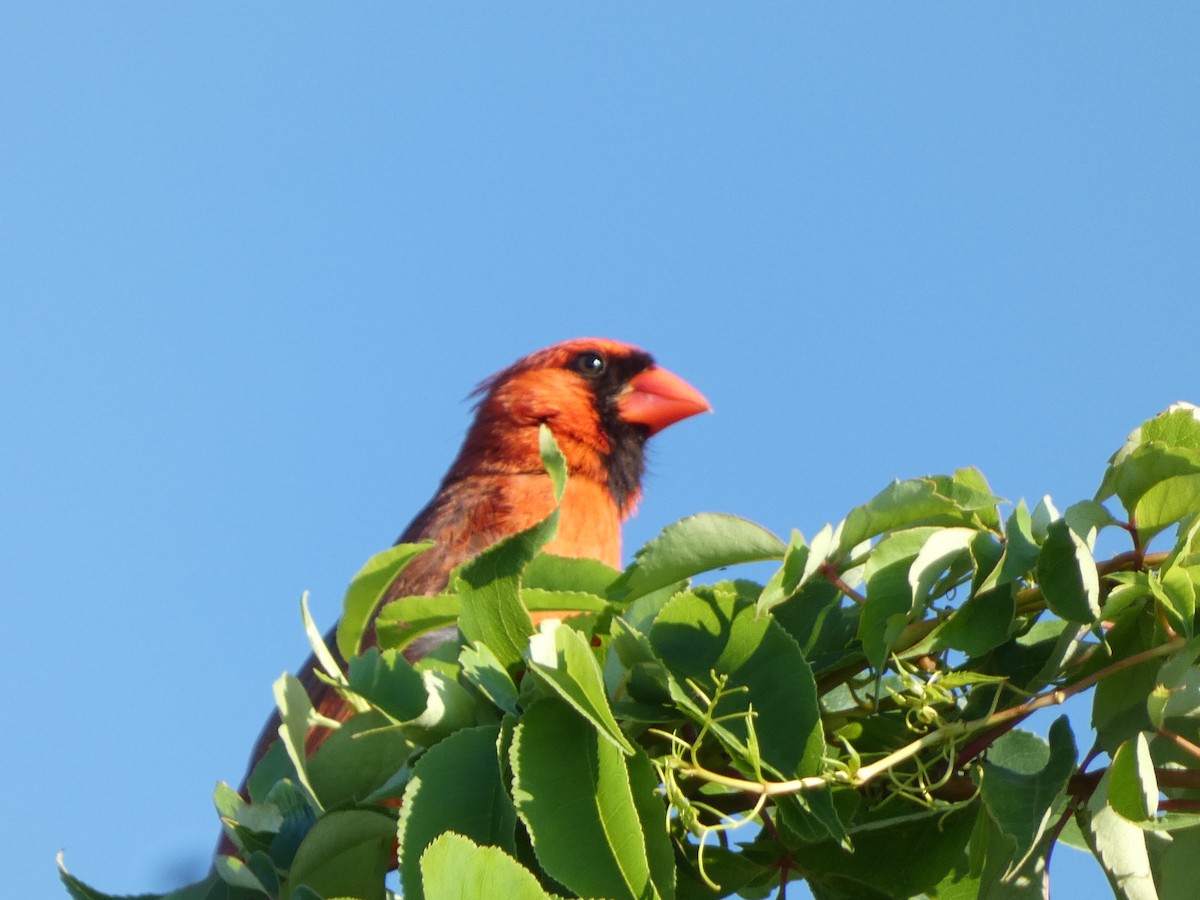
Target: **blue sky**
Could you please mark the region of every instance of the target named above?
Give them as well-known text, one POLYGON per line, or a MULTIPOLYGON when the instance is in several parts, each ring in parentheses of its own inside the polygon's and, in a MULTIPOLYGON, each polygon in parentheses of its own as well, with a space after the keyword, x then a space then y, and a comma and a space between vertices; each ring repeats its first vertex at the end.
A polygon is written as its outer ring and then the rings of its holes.
MULTIPOLYGON (((1196 308, 1200 285, 1200 6, 1182 3, 666 4, 68 4, 47 0, 6 9, 0 31, 0 416, 0 612, 8 646, 4 896, 57 897, 52 855, 62 847, 73 872, 109 891, 164 890, 203 870, 217 829, 209 798, 216 780, 236 781, 271 703, 270 682, 305 656, 297 600, 308 589, 319 622, 333 623, 346 581, 371 553, 389 544, 432 493, 470 418, 466 395, 478 380, 529 351, 564 338, 597 333, 640 344, 709 395, 717 414, 685 422, 654 439, 645 503, 625 534, 630 550, 679 517, 704 509, 738 513, 778 531, 814 532, 894 479, 976 464, 1006 498, 1053 496, 1064 505, 1092 494, 1107 458, 1131 427, 1176 399, 1198 401, 1196 308)), ((1055 897, 1092 897, 1105 888, 1090 860, 1057 852, 1055 897)))

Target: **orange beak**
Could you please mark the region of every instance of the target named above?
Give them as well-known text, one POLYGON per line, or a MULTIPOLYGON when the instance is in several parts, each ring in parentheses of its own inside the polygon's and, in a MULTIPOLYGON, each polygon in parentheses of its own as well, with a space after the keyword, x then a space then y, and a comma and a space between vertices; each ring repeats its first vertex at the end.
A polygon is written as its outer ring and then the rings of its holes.
POLYGON ((668 370, 654 366, 632 377, 625 392, 617 399, 618 411, 622 420, 629 423, 645 425, 651 435, 681 420, 705 411, 711 411, 711 406, 705 397, 687 382, 668 370))

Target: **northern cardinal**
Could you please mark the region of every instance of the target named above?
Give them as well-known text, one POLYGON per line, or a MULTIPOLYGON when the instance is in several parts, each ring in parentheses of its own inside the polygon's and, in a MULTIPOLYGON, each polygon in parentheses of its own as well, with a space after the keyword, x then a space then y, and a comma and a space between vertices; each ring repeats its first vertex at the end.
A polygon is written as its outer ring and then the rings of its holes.
MULTIPOLYGON (((649 354, 633 346, 608 339, 583 338, 564 342, 530 354, 482 383, 474 393, 481 396, 474 421, 457 456, 434 497, 399 537, 398 543, 432 540, 436 544, 412 560, 391 585, 385 599, 436 593, 445 589, 451 570, 494 543, 542 521, 554 508, 553 487, 539 454, 539 424, 548 425, 568 463, 569 478, 561 501, 558 534, 544 549, 560 556, 593 558, 620 567, 620 522, 633 512, 641 492, 645 442, 649 436, 678 421, 710 409, 708 401, 688 383, 655 363, 649 354)), ((320 715, 343 722, 352 712, 335 691, 314 676, 315 659, 310 658, 299 675, 320 715)), ((277 739, 278 717, 266 725, 252 756, 251 769, 277 739)), ((324 728, 312 728, 305 744, 310 756, 330 732, 324 728)), ((363 646, 374 643, 373 629, 368 629, 363 646)), ((326 638, 335 653, 334 629, 326 638)), ((415 656, 432 648, 427 643, 415 656)), ((221 852, 231 852, 224 841, 221 852)))

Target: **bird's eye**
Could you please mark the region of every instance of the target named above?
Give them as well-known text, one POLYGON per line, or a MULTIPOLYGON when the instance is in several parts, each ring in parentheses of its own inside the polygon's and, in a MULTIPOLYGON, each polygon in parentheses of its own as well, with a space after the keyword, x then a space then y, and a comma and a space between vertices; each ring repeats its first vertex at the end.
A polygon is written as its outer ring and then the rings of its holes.
POLYGON ((594 378, 600 375, 606 368, 605 358, 597 353, 588 351, 577 355, 572 362, 572 368, 587 377, 594 378))

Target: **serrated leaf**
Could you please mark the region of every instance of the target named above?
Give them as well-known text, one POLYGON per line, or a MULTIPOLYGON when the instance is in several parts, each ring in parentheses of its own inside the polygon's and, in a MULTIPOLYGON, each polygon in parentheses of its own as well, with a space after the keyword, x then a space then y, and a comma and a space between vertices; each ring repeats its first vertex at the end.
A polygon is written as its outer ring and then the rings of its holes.
POLYGON ((794 595, 801 585, 801 580, 807 566, 810 550, 799 530, 793 531, 781 566, 763 588, 757 603, 757 609, 760 615, 768 612, 794 595))
POLYGON ((375 620, 376 635, 380 648, 402 650, 422 636, 444 629, 456 628, 460 611, 460 599, 457 594, 445 593, 436 595, 403 597, 388 603, 380 611, 375 620))
POLYGON ((1114 756, 1108 774, 1108 803, 1117 813, 1133 822, 1143 822, 1153 817, 1157 811, 1159 795, 1153 760, 1144 734, 1139 733, 1136 737, 1121 744, 1114 756))
POLYGON ((602 597, 607 596, 608 589, 620 575, 619 571, 597 560, 587 558, 565 557, 543 552, 533 558, 522 574, 522 586, 526 589, 539 589, 549 591, 578 591, 602 597))
POLYGON ((979 779, 983 801, 990 815, 1000 829, 1015 840, 1014 863, 1022 860, 1036 845, 1048 823, 1055 801, 1065 788, 1076 762, 1076 746, 1067 718, 1063 715, 1050 726, 1048 745, 1034 735, 1017 728, 997 739, 990 748, 987 760, 981 765, 979 779))
POLYGON ((754 605, 738 601, 732 593, 698 589, 677 595, 664 608, 651 629, 650 640, 655 653, 679 680, 692 679, 712 693, 712 673, 728 676, 728 692, 718 705, 714 715, 731 717, 723 725, 744 742, 748 731, 741 713, 752 706, 763 760, 786 776, 815 774, 820 771, 824 742, 812 672, 794 640, 771 617, 757 618, 754 605))
MULTIPOLYGON (((106 894, 92 888, 70 874, 66 870, 62 851, 56 857, 61 882, 74 900, 164 900, 168 895, 154 894, 128 895, 118 896, 106 894)), ((210 876, 203 884, 209 883, 215 876, 210 876)))
POLYGON ((1155 886, 1146 845, 1146 836, 1139 827, 1117 813, 1107 802, 1109 776, 1106 772, 1088 803, 1089 820, 1085 834, 1113 887, 1124 900, 1160 900, 1155 886))
POLYGON ((838 554, 844 554, 867 539, 887 532, 917 525, 957 525, 970 523, 971 514, 952 499, 938 492, 936 483, 931 477, 901 481, 895 481, 868 502, 849 512, 841 527, 838 542, 838 554))
POLYGON ((363 900, 385 900, 384 877, 388 867, 395 830, 394 819, 390 816, 365 810, 340 810, 328 813, 319 818, 298 849, 288 874, 288 884, 292 892, 302 884, 321 897, 354 897, 363 900))
POLYGON ((496 656, 482 643, 476 642, 469 647, 463 649, 460 654, 463 676, 491 701, 498 709, 511 714, 517 714, 518 689, 511 676, 496 656))
POLYGON ((404 798, 399 827, 400 875, 407 900, 421 900, 423 893, 420 863, 421 856, 434 839, 447 831, 468 837, 479 844, 499 847, 510 852, 515 850, 516 813, 504 784, 498 752, 499 729, 495 725, 459 730, 429 749, 415 765, 404 798))
POLYGON ((1060 519, 1050 524, 1037 561, 1037 577, 1047 605, 1059 616, 1070 621, 1088 623, 1096 620, 1100 614, 1099 600, 1100 592, 1099 578, 1094 559, 1085 542, 1069 528, 1066 522, 1060 519))
POLYGON ((507 900, 556 900, 542 889, 536 877, 513 858, 496 847, 481 846, 458 834, 447 832, 435 839, 421 856, 420 864, 425 900, 476 900, 480 898, 503 898, 507 900))
POLYGON ((433 546, 432 542, 400 544, 374 555, 355 576, 347 590, 343 605, 343 613, 336 630, 336 643, 344 659, 349 659, 358 654, 363 636, 371 620, 372 615, 397 575, 418 555, 433 546))
POLYGON ((544 629, 532 638, 529 654, 529 670, 589 721, 599 733, 625 754, 632 754, 635 749, 622 732, 609 706, 601 671, 587 639, 577 631, 557 623, 544 629))
POLYGON ((753 522, 727 514, 701 513, 681 520, 669 526, 635 553, 634 561, 610 589, 610 594, 625 600, 633 599, 697 574, 741 563, 783 558, 787 547, 775 535, 753 522))
POLYGON ((545 698, 532 705, 517 728, 511 753, 514 778, 513 796, 543 870, 578 895, 614 898, 673 898, 674 889, 661 865, 651 861, 670 858, 671 850, 665 824, 665 806, 634 797, 634 790, 649 791, 651 800, 657 780, 643 752, 626 757, 561 699, 545 698), (653 810, 653 822, 642 821, 653 810))
POLYGON ((557 532, 558 514, 557 508, 546 520, 531 528, 491 546, 459 569, 453 578, 455 589, 460 599, 459 629, 469 642, 479 641, 487 645, 506 667, 513 667, 520 661, 523 650, 534 631, 529 615, 520 598, 520 579, 523 568, 557 532))

